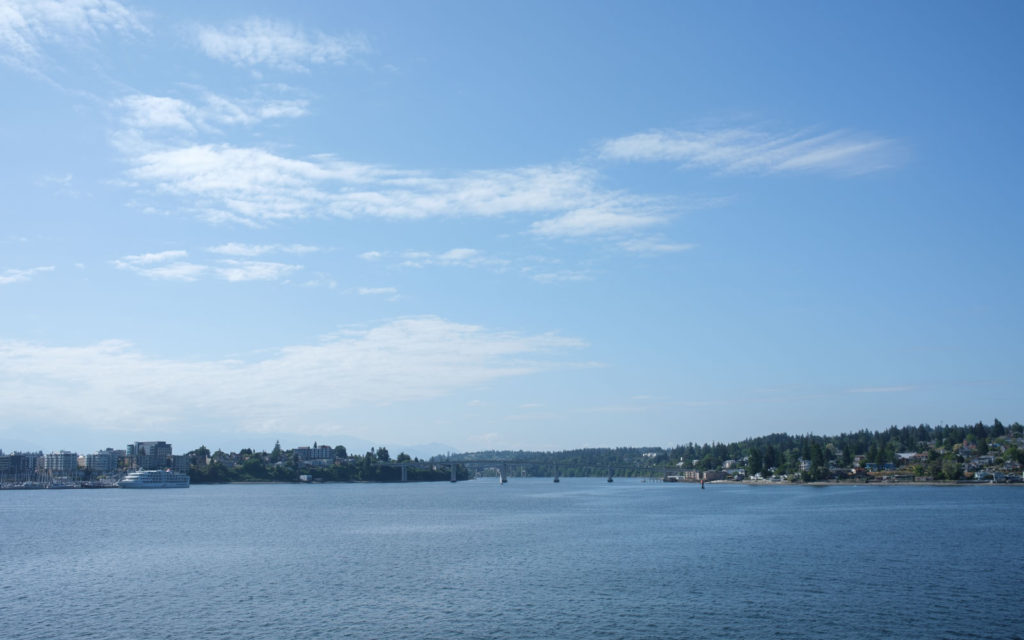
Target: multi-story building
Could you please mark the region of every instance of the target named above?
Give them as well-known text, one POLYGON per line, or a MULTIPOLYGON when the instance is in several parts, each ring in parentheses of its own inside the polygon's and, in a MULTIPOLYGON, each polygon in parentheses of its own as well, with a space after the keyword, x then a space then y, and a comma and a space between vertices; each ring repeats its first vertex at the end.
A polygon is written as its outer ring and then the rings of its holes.
POLYGON ((137 442, 127 445, 127 455, 134 462, 135 466, 141 469, 160 469, 169 466, 169 459, 172 455, 172 446, 164 441, 147 441, 145 442, 137 442))
POLYGON ((296 456, 300 461, 323 460, 333 461, 334 457, 334 450, 329 446, 325 445, 321 445, 313 448, 303 446, 295 449, 296 456))
POLYGON ((185 455, 173 455, 169 457, 169 468, 174 471, 182 473, 188 474, 190 470, 189 456, 185 455))
POLYGON ((109 473, 117 470, 120 462, 126 455, 126 450, 115 450, 110 448, 85 455, 85 468, 96 473, 109 473))
POLYGON ((69 476, 78 472, 78 457, 77 453, 62 451, 58 452, 53 452, 44 456, 42 464, 44 470, 55 476, 69 476))
POLYGON ((29 453, 13 452, 6 455, 0 455, 0 481, 7 482, 19 482, 31 479, 36 469, 37 461, 40 457, 42 453, 29 453))

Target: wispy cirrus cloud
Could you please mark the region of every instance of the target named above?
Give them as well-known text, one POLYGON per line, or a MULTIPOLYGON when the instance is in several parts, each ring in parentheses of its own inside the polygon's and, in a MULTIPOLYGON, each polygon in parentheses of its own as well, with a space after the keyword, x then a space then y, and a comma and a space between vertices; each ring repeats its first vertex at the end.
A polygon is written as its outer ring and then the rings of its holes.
POLYGON ((236 101, 208 92, 203 96, 203 102, 200 108, 200 116, 207 121, 231 125, 253 125, 268 119, 302 117, 308 113, 308 101, 301 99, 284 100, 276 99, 252 99, 236 101))
POLYGON ((226 244, 209 247, 206 251, 217 254, 244 257, 255 257, 270 253, 306 254, 321 251, 318 247, 300 244, 294 244, 284 245, 280 244, 258 245, 231 242, 226 244))
POLYGON ((326 64, 339 65, 347 63, 354 57, 370 51, 368 40, 362 35, 331 36, 318 31, 308 32, 292 24, 258 18, 251 18, 224 28, 201 26, 196 29, 196 38, 200 47, 208 56, 239 66, 265 66, 293 72, 309 72, 309 66, 326 64))
POLYGON ((66 45, 76 45, 95 40, 104 32, 128 33, 146 30, 133 12, 120 3, 113 0, 81 0, 62 2, 47 0, 5 0, 0 6, 0 62, 24 70, 32 70, 45 59, 43 47, 50 44, 66 45))
POLYGON ((117 100, 116 105, 122 108, 125 113, 123 120, 124 124, 133 128, 168 128, 189 131, 196 130, 193 121, 196 117, 198 110, 191 104, 182 100, 170 97, 147 95, 132 95, 117 100))
POLYGON ((301 286, 307 288, 322 288, 335 289, 337 286, 337 282, 328 274, 321 272, 317 272, 312 274, 311 278, 301 283, 301 286))
POLYGON ((480 266, 503 267, 509 264, 509 260, 487 256, 480 250, 468 248, 455 248, 444 252, 436 253, 420 251, 409 251, 402 254, 401 266, 418 268, 426 266, 459 266, 476 267, 480 266))
POLYGON ((267 281, 278 281, 303 268, 301 265, 288 264, 277 262, 230 259, 220 259, 211 264, 204 264, 186 260, 189 254, 184 250, 169 250, 161 252, 125 256, 112 262, 117 268, 127 270, 152 279, 192 282, 207 274, 211 274, 228 282, 267 281))
POLYGON ((198 101, 189 101, 174 97, 143 94, 133 94, 114 100, 114 107, 120 111, 123 126, 139 135, 141 131, 170 130, 193 133, 199 130, 211 131, 219 125, 236 125, 251 126, 271 118, 296 118, 308 114, 308 101, 300 99, 283 100, 279 99, 251 98, 243 100, 233 100, 208 92, 203 92, 198 101))
POLYGON ((589 269, 554 268, 561 260, 540 258, 535 256, 500 257, 489 255, 482 250, 467 248, 456 248, 441 252, 419 251, 390 252, 370 251, 360 255, 363 259, 371 261, 390 260, 394 266, 410 268, 451 267, 483 268, 497 274, 517 274, 543 284, 587 281, 593 279, 593 273, 589 269))
POLYGON ((599 206, 572 210, 558 217, 532 223, 530 228, 533 233, 544 236, 567 237, 577 237, 616 234, 638 230, 666 222, 664 217, 648 213, 631 211, 627 208, 611 208, 599 206))
POLYGON ((214 267, 214 271, 222 278, 231 282, 241 282, 259 280, 273 281, 280 280, 304 267, 297 265, 275 262, 227 259, 219 261, 219 265, 214 267))
POLYGON ((167 280, 176 280, 188 282, 197 280, 206 270, 207 266, 186 261, 188 254, 185 250, 169 250, 161 252, 130 255, 112 261, 113 265, 119 269, 127 270, 152 279, 167 280))
POLYGON ((122 341, 108 341, 79 347, 51 346, 0 340, 0 400, 7 422, 33 421, 129 428, 158 424, 185 429, 198 415, 232 424, 241 430, 254 431, 291 424, 308 424, 324 431, 345 427, 337 412, 350 408, 373 407, 437 397, 499 380, 574 365, 562 359, 567 351, 585 347, 582 341, 553 334, 524 335, 451 322, 435 316, 402 318, 372 328, 343 331, 318 343, 284 347, 254 360, 171 360, 150 357, 122 341))
POLYGON ((187 257, 188 253, 184 250, 168 250, 166 251, 125 256, 121 259, 125 264, 129 264, 135 266, 143 266, 158 263, 162 263, 187 257))
POLYGON ((311 217, 422 219, 434 217, 498 217, 513 214, 539 216, 557 214, 553 219, 536 222, 531 231, 548 237, 622 234, 667 221, 667 204, 656 199, 603 189, 598 185, 600 177, 596 171, 577 165, 540 166, 505 170, 477 170, 442 176, 420 171, 402 171, 374 165, 341 161, 327 155, 294 160, 257 148, 240 148, 229 145, 195 145, 147 151, 132 157, 128 175, 140 184, 193 201, 192 212, 214 222, 231 222, 260 226, 275 221, 311 217))
POLYGON ((397 289, 394 287, 360 287, 357 291, 359 295, 393 295, 397 294, 397 289))
POLYGON ((55 266, 42 266, 25 269, 7 269, 0 272, 0 285, 13 284, 30 280, 38 273, 50 272, 55 270, 55 266))
POLYGON ((676 253, 692 250, 696 245, 689 243, 675 243, 652 237, 643 237, 641 238, 633 238, 625 240, 619 243, 619 246, 627 252, 638 254, 653 254, 676 253))
POLYGON ((711 169, 731 173, 774 173, 808 171, 860 174, 893 167, 899 163, 901 154, 898 143, 890 139, 846 131, 815 133, 803 131, 792 133, 772 133, 751 129, 734 128, 702 131, 685 131, 671 130, 640 133, 607 141, 600 147, 600 156, 605 159, 632 161, 659 161, 680 162, 683 167, 711 169))
POLYGON ((333 206, 340 196, 323 185, 334 183, 363 183, 380 172, 375 167, 328 161, 321 159, 293 160, 256 148, 238 148, 227 145, 196 145, 185 147, 149 151, 133 158, 129 176, 140 182, 155 186, 158 190, 178 196, 195 199, 192 211, 213 222, 231 221, 256 226, 274 220, 308 217, 333 206))
POLYGON ((593 276, 590 272, 582 270, 557 270, 559 271, 541 272, 530 271, 530 278, 537 282, 544 284, 575 282, 591 280, 593 276))

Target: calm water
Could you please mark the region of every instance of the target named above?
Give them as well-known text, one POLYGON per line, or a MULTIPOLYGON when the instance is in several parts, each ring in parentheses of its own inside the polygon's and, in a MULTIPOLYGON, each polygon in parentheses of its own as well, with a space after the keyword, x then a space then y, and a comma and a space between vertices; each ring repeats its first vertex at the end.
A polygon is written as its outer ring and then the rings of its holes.
POLYGON ((744 487, 649 484, 633 480, 513 480, 501 487, 496 480, 409 485, 230 485, 159 491, 0 491, 0 621, 4 638, 739 638, 1024 638, 1021 596, 1024 585, 1024 489, 1011 487, 744 487))

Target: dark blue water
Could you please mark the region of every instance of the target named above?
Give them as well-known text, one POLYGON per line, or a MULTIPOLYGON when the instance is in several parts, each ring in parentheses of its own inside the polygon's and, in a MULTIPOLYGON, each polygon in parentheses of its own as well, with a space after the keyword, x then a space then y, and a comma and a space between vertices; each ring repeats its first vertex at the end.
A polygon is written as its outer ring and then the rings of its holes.
POLYGON ((773 638, 1024 638, 1021 595, 1024 584, 1024 489, 1011 487, 757 487, 680 485, 574 479, 514 480, 502 487, 496 481, 395 485, 233 485, 157 491, 0 491, 0 626, 4 638, 773 638))

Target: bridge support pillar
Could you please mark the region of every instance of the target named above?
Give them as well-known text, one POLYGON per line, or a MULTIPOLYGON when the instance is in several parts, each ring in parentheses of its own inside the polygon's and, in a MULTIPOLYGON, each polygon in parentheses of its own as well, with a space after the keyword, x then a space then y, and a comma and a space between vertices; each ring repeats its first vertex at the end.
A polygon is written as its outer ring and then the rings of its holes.
POLYGON ((554 480, 552 480, 556 483, 560 482, 558 469, 557 465, 558 464, 554 465, 554 480))
POLYGON ((401 482, 407 482, 408 480, 408 472, 407 465, 402 463, 401 468, 401 482))
POLYGON ((507 463, 503 463, 499 469, 500 483, 507 483, 508 479, 508 467, 507 463))
POLYGON ((609 467, 607 481, 609 483, 613 482, 613 469, 609 467))
POLYGON ((454 483, 457 482, 457 464, 453 463, 450 466, 451 474, 450 478, 450 482, 454 483))

